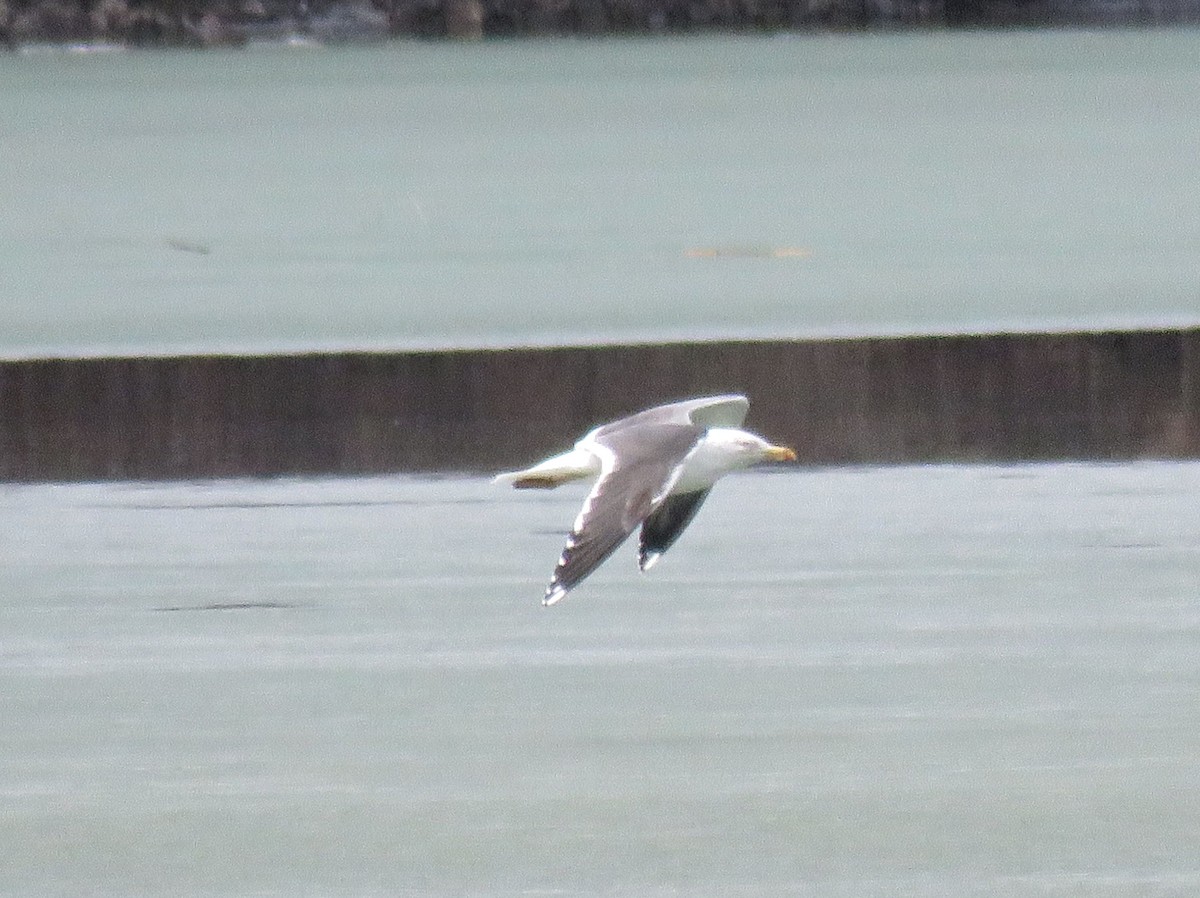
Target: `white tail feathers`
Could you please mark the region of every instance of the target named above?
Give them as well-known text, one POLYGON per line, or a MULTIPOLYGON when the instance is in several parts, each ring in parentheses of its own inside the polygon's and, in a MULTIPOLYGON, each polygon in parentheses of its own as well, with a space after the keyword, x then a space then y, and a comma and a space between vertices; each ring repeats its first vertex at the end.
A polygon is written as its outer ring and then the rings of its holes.
POLYGON ((518 471, 502 473, 493 478, 493 483, 508 483, 519 489, 532 488, 550 489, 567 482, 599 474, 600 463, 594 454, 578 447, 568 452, 548 459, 530 468, 518 471))

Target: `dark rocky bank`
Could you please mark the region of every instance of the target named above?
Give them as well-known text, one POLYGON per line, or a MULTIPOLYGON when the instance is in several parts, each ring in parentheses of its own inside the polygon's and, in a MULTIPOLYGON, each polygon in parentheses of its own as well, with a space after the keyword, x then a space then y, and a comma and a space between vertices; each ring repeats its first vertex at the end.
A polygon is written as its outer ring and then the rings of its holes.
POLYGON ((720 30, 785 31, 951 27, 1148 25, 1200 24, 1200 0, 0 0, 0 43, 13 48, 41 43, 149 46, 221 46, 257 41, 309 39, 321 42, 364 42, 399 37, 479 39, 484 37, 680 33, 720 30))

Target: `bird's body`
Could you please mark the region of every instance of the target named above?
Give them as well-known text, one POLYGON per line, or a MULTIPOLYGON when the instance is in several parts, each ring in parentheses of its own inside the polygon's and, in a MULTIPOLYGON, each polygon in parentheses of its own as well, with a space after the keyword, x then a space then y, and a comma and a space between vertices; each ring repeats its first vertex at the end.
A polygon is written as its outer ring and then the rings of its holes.
POLYGON ((725 395, 661 405, 593 429, 569 451, 524 470, 500 475, 496 480, 521 488, 552 488, 569 481, 596 476, 596 480, 575 521, 543 601, 547 605, 555 604, 620 546, 640 524, 639 567, 645 571, 671 546, 694 516, 716 480, 728 472, 765 461, 795 460, 795 453, 787 447, 775 446, 740 428, 750 404, 743 396, 725 395))

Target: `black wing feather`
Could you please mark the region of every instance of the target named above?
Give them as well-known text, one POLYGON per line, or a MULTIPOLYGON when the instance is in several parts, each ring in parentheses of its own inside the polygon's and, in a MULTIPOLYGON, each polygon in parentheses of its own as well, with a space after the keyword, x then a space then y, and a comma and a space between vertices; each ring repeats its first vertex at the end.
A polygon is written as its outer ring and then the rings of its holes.
POLYGON ((710 490, 698 490, 690 492, 670 495, 643 521, 640 535, 639 554, 639 567, 645 569, 649 561, 666 551, 678 538, 694 517, 708 495, 710 490))

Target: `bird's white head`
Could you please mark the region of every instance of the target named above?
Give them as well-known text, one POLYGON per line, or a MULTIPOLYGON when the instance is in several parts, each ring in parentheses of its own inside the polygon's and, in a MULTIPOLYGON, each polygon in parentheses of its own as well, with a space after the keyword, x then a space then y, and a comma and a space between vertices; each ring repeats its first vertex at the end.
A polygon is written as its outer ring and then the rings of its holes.
POLYGON ((774 445, 753 433, 735 428, 710 428, 705 440, 719 447, 722 452, 728 454, 738 467, 746 467, 766 461, 785 462, 793 462, 797 460, 796 452, 789 447, 774 445))

